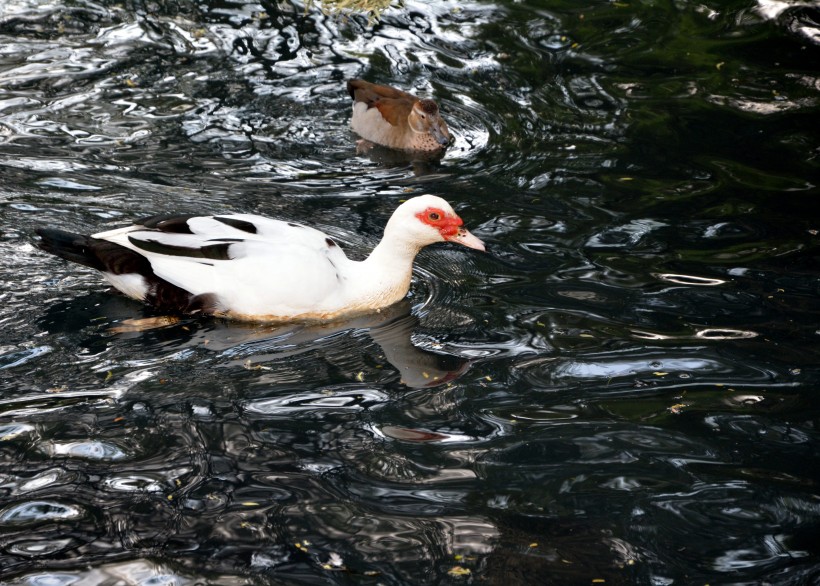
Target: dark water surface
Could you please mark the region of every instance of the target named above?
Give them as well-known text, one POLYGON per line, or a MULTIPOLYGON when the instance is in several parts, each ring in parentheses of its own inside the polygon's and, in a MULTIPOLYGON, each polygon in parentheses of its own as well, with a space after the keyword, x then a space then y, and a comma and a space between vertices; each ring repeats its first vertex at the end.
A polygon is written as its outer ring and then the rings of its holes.
POLYGON ((409 1, 369 29, 364 18, 336 19, 300 5, 213 0, 4 0, 0 11, 0 582, 19 585, 298 584, 820 584, 820 171, 820 9, 811 1, 409 1), (66 264, 35 249, 33 229, 42 224, 94 233, 157 212, 250 212, 310 222, 329 232, 356 258, 366 253, 399 200, 426 191, 449 199, 489 249, 488 254, 438 245, 420 254, 409 300, 384 314, 329 328, 275 328, 190 319, 145 331, 128 331, 124 320, 154 316, 143 306, 111 293, 91 271, 66 264), (413 161, 388 152, 357 156, 344 81, 352 76, 394 84, 437 98, 457 140, 442 161, 413 161))

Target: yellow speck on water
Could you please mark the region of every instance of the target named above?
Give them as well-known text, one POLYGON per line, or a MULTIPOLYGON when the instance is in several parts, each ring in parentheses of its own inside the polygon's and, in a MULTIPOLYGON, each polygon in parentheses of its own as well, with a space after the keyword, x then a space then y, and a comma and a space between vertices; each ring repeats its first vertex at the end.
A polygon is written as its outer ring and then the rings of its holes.
POLYGON ((666 376, 670 373, 655 371, 657 372, 653 372, 653 375, 661 377, 662 376, 666 376))
POLYGON ((622 177, 618 179, 620 180, 619 181, 625 182, 634 180, 634 178, 630 177, 622 177))
POLYGON ((534 542, 529 544, 529 548, 536 548, 540 545, 536 542, 534 542))
POLYGON ((362 371, 360 371, 355 377, 358 382, 364 382, 364 372, 362 371))
POLYGON ((486 377, 485 375, 485 380, 489 382, 491 382, 493 380, 491 376, 487 375, 486 377))
POLYGON ((472 572, 470 569, 459 566, 455 566, 449 570, 448 574, 455 576, 461 576, 468 575, 472 572))
POLYGON ((725 63, 726 62, 720 62, 716 64, 716 68, 719 70, 721 70, 725 63))
POLYGON ((167 500, 171 501, 174 498, 173 495, 168 495, 167 498, 167 500))
POLYGON ((244 506, 259 506, 259 503, 251 501, 246 501, 241 503, 244 506))

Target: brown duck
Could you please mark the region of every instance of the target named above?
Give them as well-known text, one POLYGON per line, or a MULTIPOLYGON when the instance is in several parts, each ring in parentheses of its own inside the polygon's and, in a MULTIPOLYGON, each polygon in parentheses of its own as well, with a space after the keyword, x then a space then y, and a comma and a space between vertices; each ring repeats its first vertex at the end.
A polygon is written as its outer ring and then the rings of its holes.
POLYGON ((414 95, 389 86, 375 84, 358 79, 354 79, 347 82, 348 91, 353 100, 353 114, 351 122, 352 129, 363 138, 373 143, 396 149, 419 151, 435 151, 444 149, 450 144, 450 135, 447 125, 441 117, 437 103, 430 99, 420 99, 414 95))

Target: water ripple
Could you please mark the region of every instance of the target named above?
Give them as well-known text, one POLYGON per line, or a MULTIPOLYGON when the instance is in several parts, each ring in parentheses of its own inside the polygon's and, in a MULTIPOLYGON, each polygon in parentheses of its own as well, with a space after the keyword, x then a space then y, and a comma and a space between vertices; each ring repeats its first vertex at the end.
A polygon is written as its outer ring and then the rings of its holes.
POLYGON ((76 506, 53 501, 37 501, 23 502, 0 510, 0 523, 7 526, 26 525, 50 521, 65 521, 78 518, 84 514, 81 508, 76 506))
POLYGON ((114 461, 124 459, 128 457, 128 453, 114 443, 99 441, 85 441, 87 442, 46 443, 40 444, 39 448, 43 451, 51 456, 66 456, 83 459, 105 461, 114 461))
POLYGON ((307 412, 316 417, 321 417, 325 414, 331 413, 354 412, 370 409, 386 401, 388 396, 375 389, 357 387, 348 389, 329 389, 324 392, 311 392, 299 391, 293 394, 275 398, 255 400, 247 403, 244 408, 249 412, 267 416, 286 416, 301 412, 307 412))

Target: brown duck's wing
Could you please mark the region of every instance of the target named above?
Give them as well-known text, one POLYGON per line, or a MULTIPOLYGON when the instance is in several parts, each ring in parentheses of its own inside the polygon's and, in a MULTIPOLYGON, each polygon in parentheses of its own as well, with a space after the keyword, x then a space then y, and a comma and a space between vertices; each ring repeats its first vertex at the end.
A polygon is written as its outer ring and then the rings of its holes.
POLYGON ((384 119, 393 126, 398 126, 406 122, 407 117, 410 113, 417 98, 411 94, 389 86, 375 84, 357 79, 347 81, 347 90, 355 102, 364 102, 368 108, 376 107, 384 119))
POLYGON ((373 106, 377 108, 384 119, 393 126, 407 126, 407 119, 411 112, 413 105, 411 100, 383 98, 376 101, 373 106))
POLYGON ((390 86, 375 84, 359 79, 352 79, 347 82, 347 87, 349 95, 356 101, 361 101, 370 104, 371 101, 382 98, 407 100, 411 103, 415 102, 418 98, 412 94, 390 86))

